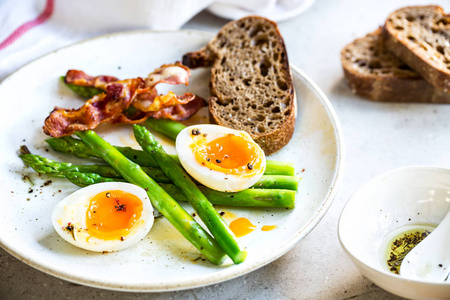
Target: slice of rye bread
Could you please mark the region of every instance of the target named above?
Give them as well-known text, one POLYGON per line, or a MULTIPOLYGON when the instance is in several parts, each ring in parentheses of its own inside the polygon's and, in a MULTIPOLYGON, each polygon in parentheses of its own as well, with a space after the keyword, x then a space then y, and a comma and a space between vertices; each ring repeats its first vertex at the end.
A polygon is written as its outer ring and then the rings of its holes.
POLYGON ((414 102, 437 103, 450 103, 450 94, 433 86, 426 81, 416 72, 410 68, 396 57, 387 49, 381 36, 381 27, 376 30, 361 38, 355 40, 343 48, 341 52, 341 61, 345 76, 353 92, 361 96, 375 101, 396 102, 414 102))
POLYGON ((290 71, 285 45, 276 23, 262 17, 251 16, 227 23, 212 40, 203 48, 195 52, 187 53, 183 56, 183 63, 191 68, 211 66, 209 109, 211 122, 224 126, 248 132, 251 136, 261 147, 267 156, 279 150, 287 144, 293 135, 296 116, 296 102, 293 83, 290 71))
POLYGON ((441 7, 437 6, 412 6, 399 9, 389 15, 385 23, 383 34, 387 48, 403 61, 420 74, 427 81, 437 87, 445 90, 450 91, 450 15, 446 15, 441 7))

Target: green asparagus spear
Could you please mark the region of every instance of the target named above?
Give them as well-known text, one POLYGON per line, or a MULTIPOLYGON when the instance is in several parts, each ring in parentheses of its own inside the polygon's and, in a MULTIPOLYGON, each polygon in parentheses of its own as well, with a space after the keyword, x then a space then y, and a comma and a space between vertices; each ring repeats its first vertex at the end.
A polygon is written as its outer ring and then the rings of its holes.
POLYGON ((252 187, 252 188, 263 189, 284 189, 296 191, 298 190, 298 178, 293 176, 275 175, 263 175, 252 187))
POLYGON ((145 189, 153 206, 161 212, 170 223, 188 240, 214 264, 221 264, 226 257, 225 254, 218 244, 216 240, 209 235, 184 209, 153 180, 146 174, 142 170, 140 166, 132 162, 126 158, 116 149, 92 131, 88 130, 83 132, 76 133, 88 146, 100 156, 118 172, 129 182, 137 185, 145 189))
MULTIPOLYGON (((280 189, 250 189, 238 192, 229 193, 216 191, 203 186, 199 186, 200 189, 212 204, 216 205, 231 206, 254 207, 267 207, 290 208, 294 208, 296 191, 280 189)), ((123 178, 106 178, 94 173, 68 172, 63 172, 64 176, 70 181, 76 185, 82 187, 97 183, 106 182, 126 181, 123 178)), ((186 196, 174 184, 168 183, 158 183, 175 201, 187 201, 186 196)))
MULTIPOLYGON (((18 156, 24 161, 24 163, 32 168, 37 172, 43 174, 47 174, 56 177, 64 177, 64 172, 70 172, 93 173, 103 177, 117 178, 121 178, 121 176, 114 168, 109 165, 75 165, 71 163, 60 162, 43 157, 39 155, 29 154, 23 154, 18 156)), ((159 168, 141 167, 144 172, 157 182, 165 182, 170 183, 171 181, 159 168)))
MULTIPOLYGON (((59 152, 72 154, 78 157, 82 158, 97 157, 101 157, 82 141, 78 139, 68 136, 64 137, 56 138, 49 138, 45 140, 51 147, 53 149, 59 152)), ((140 150, 136 150, 129 147, 114 147, 118 150, 126 157, 130 160, 142 166, 154 167, 158 167, 157 162, 144 152, 140 150)))
POLYGON ((176 140, 176 138, 180 131, 187 127, 186 126, 178 122, 168 119, 162 119, 148 118, 145 124, 156 132, 160 133, 172 139, 172 140, 176 140))
POLYGON ((104 90, 98 88, 87 86, 83 86, 74 84, 70 84, 65 82, 65 76, 61 76, 61 79, 67 87, 68 87, 74 92, 80 96, 84 98, 89 99, 100 93, 104 92, 104 90))
MULTIPOLYGON (((59 152, 69 153, 81 158, 94 157, 100 157, 80 140, 72 137, 63 137, 59 138, 50 138, 45 140, 51 147, 53 149, 59 152)), ((159 167, 158 163, 149 155, 143 151, 134 149, 129 147, 118 147, 114 147, 130 160, 142 166, 153 167, 159 167)), ((269 175, 281 175, 294 176, 294 167, 292 163, 283 162, 267 160, 266 163, 266 169, 264 174, 269 175)), ((170 155, 175 159, 178 163, 178 159, 177 155, 170 155)))
MULTIPOLYGON (((22 154, 18 156, 24 161, 24 163, 32 168, 37 172, 41 174, 47 174, 56 177, 64 177, 64 173, 69 172, 94 173, 102 177, 117 178, 121 178, 121 176, 114 168, 109 165, 75 165, 71 163, 61 162, 46 158, 39 155, 35 155, 30 153, 31 154, 22 154)), ((297 191, 298 185, 298 179, 292 176, 272 175, 265 175, 251 188, 268 189, 284 189, 297 191)), ((141 167, 143 171, 158 183, 170 183, 172 182, 164 173, 161 169, 148 167, 141 167)))
MULTIPOLYGON (((290 208, 294 208, 295 202, 295 191, 279 189, 249 189, 238 192, 222 192, 210 189, 204 186, 199 186, 200 190, 212 204, 216 205, 233 206, 258 207, 271 207, 290 208)), ((160 183, 160 186, 170 194, 176 201, 187 201, 186 196, 174 184, 160 183)))
POLYGON ((107 182, 127 182, 122 178, 116 178, 104 177, 98 174, 94 173, 84 173, 75 171, 72 171, 68 172, 63 172, 62 175, 74 184, 80 187, 85 187, 93 184, 107 182))
POLYGON ((146 128, 138 125, 134 125, 134 136, 145 152, 151 155, 159 164, 164 173, 173 181, 175 185, 183 191, 188 201, 194 209, 225 252, 237 265, 245 260, 247 253, 244 247, 239 244, 234 234, 212 205, 199 189, 182 167, 173 160, 164 150, 161 145, 157 142, 146 128))
POLYGON ((293 163, 285 162, 280 161, 266 160, 266 169, 264 173, 266 175, 279 175, 290 176, 294 176, 295 174, 294 164, 293 163))

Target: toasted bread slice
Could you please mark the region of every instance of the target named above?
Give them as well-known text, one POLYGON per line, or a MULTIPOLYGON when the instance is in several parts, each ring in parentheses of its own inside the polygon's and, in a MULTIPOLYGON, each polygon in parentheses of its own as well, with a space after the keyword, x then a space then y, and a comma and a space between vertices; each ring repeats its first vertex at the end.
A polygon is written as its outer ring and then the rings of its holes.
POLYGON ((390 14, 385 23, 383 34, 387 48, 399 58, 416 71, 426 80, 433 85, 450 92, 450 16, 445 14, 442 8, 438 6, 412 6, 402 8, 390 14))
POLYGON ((295 125, 296 111, 294 88, 289 67, 287 54, 283 39, 275 23, 265 18, 253 16, 227 23, 212 40, 203 48, 196 52, 188 53, 183 56, 183 63, 191 68, 211 66, 210 91, 209 108, 211 121, 220 125, 248 132, 264 151, 267 156, 279 150, 288 143, 293 134, 295 125))
POLYGON ((345 76, 353 92, 361 96, 375 101, 396 102, 414 102, 437 103, 450 103, 450 94, 433 86, 426 81, 417 73, 393 55, 386 47, 381 36, 381 28, 365 36, 357 39, 343 48, 341 52, 341 61, 345 76))

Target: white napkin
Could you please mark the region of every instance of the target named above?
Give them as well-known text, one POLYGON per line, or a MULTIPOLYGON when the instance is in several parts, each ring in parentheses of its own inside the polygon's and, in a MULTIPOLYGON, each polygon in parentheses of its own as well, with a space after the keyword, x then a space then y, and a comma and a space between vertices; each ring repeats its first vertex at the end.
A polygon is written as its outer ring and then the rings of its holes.
MULTIPOLYGON (((199 12, 212 4, 225 5, 245 10, 246 14, 255 14, 272 9, 278 1, 276 0, 127 0, 0 0, 0 81, 17 69, 27 63, 45 54, 67 45, 89 38, 100 35, 120 31, 140 29, 163 30, 177 30, 199 12)), ((280 2, 299 1, 301 0, 277 0, 280 2)))
POLYGON ((139 29, 164 30, 177 30, 199 12, 209 5, 214 0, 74 0, 0 0, 0 43, 10 38, 8 43, 0 45, 0 81, 19 67, 45 54, 62 47, 85 39, 104 34, 121 31, 139 29), (41 14, 47 10, 47 15, 41 14), (22 28, 20 32, 15 31, 22 28))

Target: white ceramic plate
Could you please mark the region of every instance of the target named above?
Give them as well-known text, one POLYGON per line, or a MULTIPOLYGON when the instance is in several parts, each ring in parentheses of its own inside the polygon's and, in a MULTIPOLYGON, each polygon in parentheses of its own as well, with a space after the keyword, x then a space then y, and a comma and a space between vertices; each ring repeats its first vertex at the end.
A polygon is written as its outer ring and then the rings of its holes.
MULTIPOLYGON (((25 169, 17 154, 20 145, 26 144, 32 152, 54 159, 79 163, 84 161, 48 149, 44 141, 46 137, 41 129, 45 118, 54 106, 67 107, 79 107, 82 103, 59 79, 68 69, 75 68, 83 70, 89 74, 108 74, 123 78, 146 76, 149 72, 163 64, 180 60, 184 52, 198 50, 211 38, 210 34, 190 31, 170 32, 156 32, 141 31, 104 36, 76 44, 49 54, 27 65, 4 80, 0 86, 0 93, 3 103, 0 118, 1 125, 0 140, 2 150, 0 172, 1 210, 0 245, 15 257, 44 272, 76 283, 108 289, 136 291, 168 291, 202 286, 227 280, 252 271, 274 260, 288 251, 311 231, 324 215, 334 198, 341 171, 342 143, 338 121, 328 100, 315 84, 296 68, 292 68, 296 91, 298 96, 298 118, 294 136, 288 145, 269 159, 294 162, 298 176, 302 177, 295 209, 264 209, 220 208, 226 212, 225 220, 229 222, 238 217, 247 217, 258 229, 239 239, 248 249, 248 258, 243 264, 235 265, 215 266, 199 258, 199 252, 180 236, 166 220, 157 221, 149 235, 136 246, 120 252, 104 254, 93 253, 79 249, 65 242, 53 230, 50 217, 55 204, 77 188, 67 181, 36 175, 31 169, 25 169), (277 225, 276 229, 266 232, 260 230, 263 225, 277 225), (28 175, 33 183, 24 179, 24 175, 28 175)), ((112 144, 139 147, 132 136, 131 125, 102 125, 96 131, 112 144)), ((209 69, 194 70, 189 87, 176 87, 175 92, 190 90, 204 97, 208 96, 209 69)), ((158 137, 169 152, 173 152, 173 143, 166 139, 158 137)), ((206 122, 205 115, 200 114, 190 122, 206 122)), ((185 209, 191 212, 191 208, 186 204, 185 209)))
POLYGON ((251 11, 239 6, 229 4, 225 2, 219 2, 211 5, 206 9, 211 13, 222 18, 234 20, 251 15, 259 15, 271 19, 272 21, 279 22, 287 20, 297 16, 303 13, 311 7, 315 0, 287 0, 283 1, 276 1, 275 5, 267 8, 251 11))

